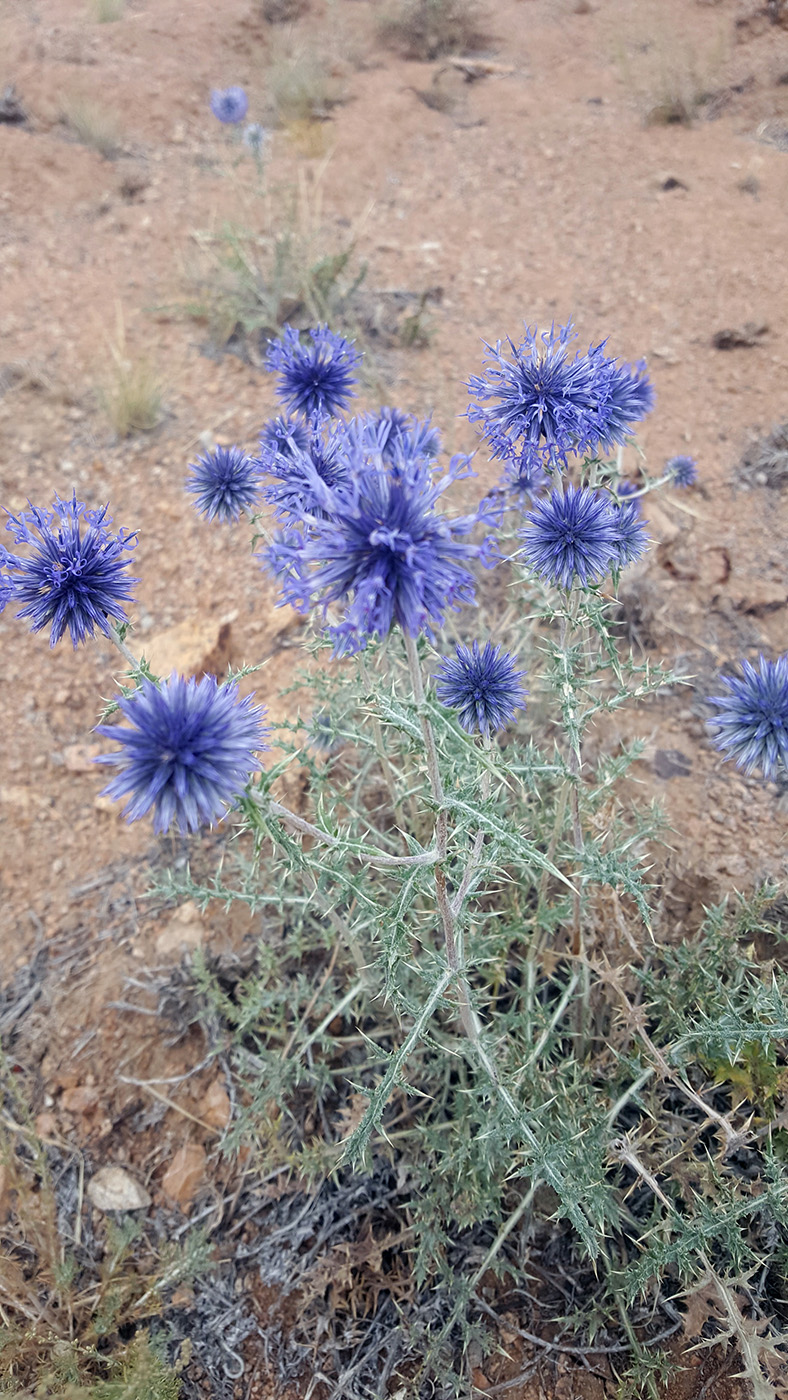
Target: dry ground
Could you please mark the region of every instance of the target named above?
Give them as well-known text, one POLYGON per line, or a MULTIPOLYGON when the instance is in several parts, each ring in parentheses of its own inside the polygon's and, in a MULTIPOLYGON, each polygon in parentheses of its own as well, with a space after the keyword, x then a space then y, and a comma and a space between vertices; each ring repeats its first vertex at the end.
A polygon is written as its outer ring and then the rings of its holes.
MULTIPOLYGON (((366 397, 434 415, 453 447, 471 445, 463 382, 479 368, 483 341, 518 335, 521 324, 575 318, 582 344, 608 337, 611 354, 648 361, 658 401, 639 438, 652 471, 677 451, 697 458, 702 486, 649 511, 656 547, 630 589, 627 612, 637 643, 696 677, 696 683, 626 723, 650 739, 638 776, 663 801, 678 836, 671 859, 677 922, 722 891, 785 875, 785 800, 780 790, 723 767, 704 741, 703 698, 716 673, 747 655, 788 650, 785 496, 740 469, 751 436, 788 417, 788 32, 775 7, 748 0, 590 0, 489 0, 489 72, 472 80, 443 59, 427 64, 402 59, 375 44, 372 0, 315 5, 292 26, 270 26, 253 0, 135 0, 116 23, 98 23, 88 0, 7 0, 0 15, 0 90, 12 83, 28 121, 0 123, 0 500, 12 510, 72 492, 96 505, 109 499, 115 523, 139 529, 137 635, 162 666, 272 660, 253 683, 276 717, 298 661, 293 619, 280 612, 242 534, 204 526, 185 501, 182 480, 203 435, 250 446, 275 403, 272 383, 252 357, 208 352, 206 327, 185 315, 207 235, 232 220, 266 233, 298 186, 320 213, 328 250, 354 229, 370 292, 432 294, 426 347, 379 346, 366 397), (274 130, 267 178, 280 203, 257 199, 252 161, 233 165, 235 151, 206 106, 211 87, 240 83, 250 92, 250 116, 271 122, 272 75, 286 48, 326 54, 331 82, 345 97, 318 126, 284 125, 274 130), (148 356, 164 386, 164 413, 156 430, 119 442, 100 403, 122 323, 127 357, 148 356), (79 141, 63 115, 87 99, 117 119, 112 159, 79 141), (716 348, 715 335, 748 327, 733 348, 716 348)), ((0 623, 3 750, 0 762, 2 981, 32 991, 11 1019, 60 1135, 91 1143, 95 1160, 111 1159, 116 1124, 131 1094, 116 1077, 177 1074, 183 1065, 120 1010, 125 976, 177 961, 184 940, 237 949, 254 932, 216 917, 173 924, 173 911, 140 904, 149 863, 169 855, 142 824, 128 828, 102 798, 91 760, 98 697, 111 694, 116 659, 103 641, 77 654, 28 634, 7 609, 0 623), (67 1111, 63 1096, 77 1086, 95 1087, 98 1105, 87 1115, 67 1111)), ((154 1193, 189 1124, 171 1110, 132 1151, 154 1193)), ((557 1381, 554 1397, 581 1394, 571 1376, 557 1381)), ((494 484, 495 468, 479 462, 482 487, 494 484)))

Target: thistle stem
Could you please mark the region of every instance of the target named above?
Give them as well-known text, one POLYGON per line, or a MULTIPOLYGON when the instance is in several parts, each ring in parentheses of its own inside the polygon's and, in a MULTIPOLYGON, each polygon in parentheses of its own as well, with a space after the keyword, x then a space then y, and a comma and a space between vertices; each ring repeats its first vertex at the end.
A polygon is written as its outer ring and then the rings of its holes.
POLYGON ((108 619, 109 627, 108 637, 114 644, 135 673, 140 673, 141 667, 138 659, 122 639, 115 623, 108 619))
POLYGON ((456 982, 460 1021, 480 1060, 494 1085, 499 1085, 498 1072, 482 1044, 479 1024, 471 1002, 469 986, 462 966, 458 949, 455 916, 456 906, 450 901, 444 868, 448 850, 448 814, 443 806, 444 796, 434 732, 428 715, 416 641, 405 632, 405 642, 409 671, 424 741, 431 792, 438 809, 435 831, 435 878, 437 906, 441 922, 448 966, 456 982))

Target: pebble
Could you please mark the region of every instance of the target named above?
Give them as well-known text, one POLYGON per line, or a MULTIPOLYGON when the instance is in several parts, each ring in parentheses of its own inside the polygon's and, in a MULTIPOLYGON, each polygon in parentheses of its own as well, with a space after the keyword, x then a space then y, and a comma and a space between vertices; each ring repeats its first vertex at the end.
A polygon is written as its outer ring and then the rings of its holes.
POLYGON ((95 1208, 103 1213, 114 1211, 129 1211, 147 1209, 151 1203, 151 1195, 123 1168, 113 1164, 99 1169, 89 1182, 86 1189, 88 1197, 95 1208))
POLYGON ((204 1149, 197 1143, 185 1143, 175 1154, 162 1180, 162 1190, 183 1209, 190 1204, 204 1175, 206 1156, 204 1149))

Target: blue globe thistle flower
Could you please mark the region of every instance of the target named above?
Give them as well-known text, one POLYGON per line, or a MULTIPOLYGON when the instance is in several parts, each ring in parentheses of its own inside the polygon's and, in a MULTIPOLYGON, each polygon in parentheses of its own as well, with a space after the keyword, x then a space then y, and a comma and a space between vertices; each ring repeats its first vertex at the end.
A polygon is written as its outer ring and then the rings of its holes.
POLYGON ((217 445, 215 449, 200 456, 196 462, 190 465, 191 475, 186 484, 186 489, 195 496, 195 508, 210 521, 217 520, 228 522, 237 521, 244 510, 249 511, 253 509, 259 493, 259 464, 236 446, 226 448, 217 445))
POLYGON ((258 162, 261 158, 270 138, 270 133, 261 123, 250 123, 244 129, 242 137, 243 144, 253 155, 258 162))
POLYGON ((525 542, 523 553, 529 566, 536 574, 555 586, 570 589, 577 581, 584 588, 601 580, 607 572, 617 548, 617 533, 612 511, 605 495, 584 487, 578 489, 569 484, 565 490, 554 490, 544 499, 537 501, 526 518, 527 528, 520 533, 525 542))
POLYGON ((645 524, 640 511, 638 501, 624 501, 616 504, 614 499, 611 515, 616 534, 616 538, 610 567, 619 570, 640 558, 645 551, 649 542, 645 524))
POLYGON ((100 756, 94 761, 117 766, 120 770, 103 792, 114 799, 131 798, 122 812, 129 822, 137 821, 153 809, 155 832, 166 832, 174 821, 182 834, 223 817, 225 808, 233 805, 259 765, 254 754, 267 748, 263 709, 254 705, 252 696, 239 700, 237 683, 219 686, 214 676, 187 679, 174 673, 159 685, 145 678, 137 691, 119 701, 119 708, 130 725, 98 725, 96 732, 121 744, 121 751, 100 756))
POLYGON ((333 489, 346 479, 348 470, 348 447, 347 436, 342 425, 326 436, 315 433, 308 437, 305 451, 293 446, 286 452, 273 453, 261 459, 260 467, 273 481, 263 489, 263 498, 274 507, 279 518, 296 524, 314 517, 323 517, 325 513, 321 491, 323 485, 333 489))
POLYGON ((308 427, 301 419, 293 416, 279 416, 265 423, 260 435, 261 457, 264 461, 274 454, 293 455, 294 448, 303 452, 309 449, 312 436, 308 427))
POLYGON ((472 376, 468 384, 470 394, 481 402, 470 405, 467 414, 470 421, 478 423, 494 457, 509 459, 528 448, 538 451, 549 468, 566 465, 568 453, 590 454, 623 441, 631 427, 653 404, 653 390, 641 367, 619 366, 603 352, 605 342, 570 360, 568 346, 577 337, 570 321, 564 326, 540 333, 528 327, 520 346, 509 340, 510 359, 502 350, 502 342, 486 346, 492 359, 483 376, 472 376))
POLYGON ((492 541, 475 544, 466 539, 485 512, 451 520, 435 508, 446 486, 468 473, 468 458, 453 458, 446 476, 437 482, 430 464, 418 459, 393 472, 369 458, 355 445, 345 481, 331 489, 315 475, 312 484, 323 518, 312 517, 303 531, 281 532, 263 559, 280 579, 283 600, 303 612, 319 604, 325 613, 333 603, 345 609, 341 622, 330 629, 337 656, 361 650, 373 636, 385 637, 396 623, 412 637, 441 625, 446 611, 474 601, 474 579, 467 565, 475 558, 491 563, 492 541))
POLYGON ((347 339, 331 331, 327 325, 320 325, 308 332, 312 344, 302 343, 297 329, 286 325, 280 339, 269 343, 265 368, 279 374, 277 395, 292 411, 314 419, 336 416, 346 407, 353 395, 353 386, 358 382, 352 372, 360 362, 361 356, 347 339))
POLYGON ((384 462, 393 467, 402 459, 409 460, 420 457, 432 460, 439 455, 441 444, 440 433, 428 419, 420 423, 414 415, 407 414, 396 408, 382 407, 377 414, 370 415, 366 420, 371 432, 371 440, 380 451, 384 462))
POLYGON ((720 676, 720 680, 728 689, 729 695, 710 697, 710 702, 721 712, 708 722, 713 731, 712 742, 728 758, 732 758, 748 775, 760 768, 765 778, 774 779, 780 770, 788 770, 788 655, 769 662, 761 655, 758 660, 758 669, 745 659, 741 662, 743 677, 720 676))
POLYGON ((538 493, 545 488, 549 480, 548 474, 543 467, 539 453, 527 447, 519 456, 506 462, 504 470, 503 484, 512 504, 522 509, 526 509, 538 493))
POLYGON ((123 604, 132 601, 132 588, 139 580, 127 576, 130 560, 122 556, 136 546, 136 532, 111 533, 107 507, 90 509, 73 495, 69 502, 57 498, 51 511, 32 506, 17 516, 8 513, 7 528, 17 544, 31 547, 30 555, 15 554, 0 545, 0 612, 9 601, 23 604, 16 616, 30 619, 31 632, 51 626, 50 645, 54 647, 68 628, 74 649, 93 635, 96 629, 110 636, 109 619, 127 622, 123 604))
POLYGON ((640 510, 642 498, 639 493, 640 489, 639 483, 630 478, 621 478, 614 483, 614 493, 616 501, 627 500, 634 496, 634 500, 630 503, 636 505, 640 510))
POLYGON ((481 732, 485 737, 499 730, 512 720, 517 710, 523 707, 526 692, 520 681, 525 672, 517 670, 516 657, 487 642, 482 651, 475 640, 470 649, 459 644, 456 649, 456 659, 444 658, 437 674, 437 697, 444 705, 457 710, 460 725, 468 733, 481 732))
POLYGON ((623 443, 631 433, 633 424, 640 421, 653 409, 655 401, 654 387, 646 374, 645 362, 641 361, 634 366, 628 364, 618 365, 611 359, 599 356, 597 362, 599 373, 597 388, 600 398, 600 413, 602 428, 599 441, 602 447, 608 450, 617 444, 623 443))
POLYGON ((244 89, 239 86, 233 86, 222 90, 212 90, 210 100, 210 109, 214 116, 223 124, 238 124, 245 119, 248 109, 248 98, 244 89))
POLYGON ((695 460, 688 456, 678 455, 669 459, 666 463, 666 471, 670 477, 674 486, 681 488, 686 488, 692 485, 697 481, 698 473, 695 460))

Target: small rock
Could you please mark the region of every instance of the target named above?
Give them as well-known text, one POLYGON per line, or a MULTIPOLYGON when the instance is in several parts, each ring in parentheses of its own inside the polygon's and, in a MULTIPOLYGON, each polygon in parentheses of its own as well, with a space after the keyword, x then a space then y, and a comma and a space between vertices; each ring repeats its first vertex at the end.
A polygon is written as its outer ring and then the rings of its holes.
POLYGON ((195 1295, 193 1290, 187 1286, 182 1284, 174 1292, 171 1299, 171 1305, 175 1307, 182 1307, 186 1308, 191 1307, 194 1302, 195 1295))
POLYGON ((63 1095, 61 1101, 61 1106, 68 1112, 88 1115, 93 1113, 98 1106, 99 1096, 95 1089, 86 1085, 79 1085, 66 1091, 63 1095))
POLYGON ((657 777, 667 780, 677 777, 686 777, 690 775, 692 765, 691 759, 682 752, 678 750, 657 749, 652 763, 652 768, 657 777))
POLYGON ((38 1136, 42 1139, 53 1138, 58 1133, 56 1117, 51 1112, 41 1112, 35 1119, 35 1129, 38 1136))
POLYGON ((112 1165, 102 1168, 93 1176, 86 1188, 88 1197, 95 1208, 103 1213, 114 1211, 129 1211, 147 1209, 151 1203, 151 1195, 123 1168, 112 1165))
POLYGON ((174 670, 184 676, 201 676, 208 673, 220 678, 226 675, 232 656, 232 618, 219 621, 214 618, 192 618, 149 638, 144 645, 145 656, 155 674, 167 676, 174 670))
POLYGON ((186 1143, 175 1154, 162 1180, 162 1189, 174 1201, 183 1208, 189 1205, 203 1177, 206 1159, 204 1149, 197 1143, 186 1143))
POLYGON ((73 744, 65 747, 63 751, 64 766, 67 772, 78 773, 97 772, 94 761, 98 755, 105 751, 105 746, 98 744, 73 744))
POLYGON ((726 328, 715 333, 712 338, 712 346, 720 350, 729 350, 735 348, 750 348, 758 344, 761 338, 769 331, 768 324, 749 321, 739 328, 726 328))
POLYGON ((12 85, 7 85, 0 96, 0 122, 10 124, 22 124, 26 122, 27 115, 12 85))
POLYGON ((202 944, 206 931, 205 922, 196 904, 192 901, 188 901, 176 910, 165 927, 159 934, 156 940, 156 949, 158 953, 165 954, 179 951, 183 948, 195 948, 202 944))
POLYGON ((217 1080, 210 1086, 205 1095, 198 1111, 198 1116, 206 1123, 218 1129, 224 1129, 230 1120, 231 1114, 231 1106, 229 1097, 222 1083, 217 1080))

